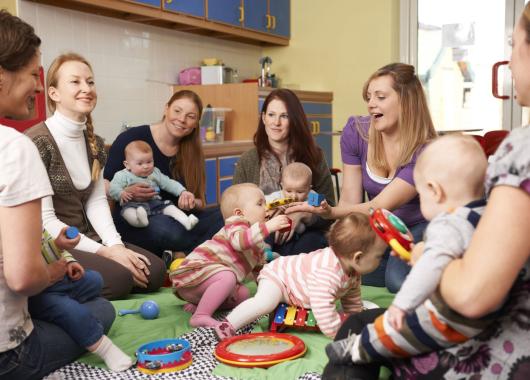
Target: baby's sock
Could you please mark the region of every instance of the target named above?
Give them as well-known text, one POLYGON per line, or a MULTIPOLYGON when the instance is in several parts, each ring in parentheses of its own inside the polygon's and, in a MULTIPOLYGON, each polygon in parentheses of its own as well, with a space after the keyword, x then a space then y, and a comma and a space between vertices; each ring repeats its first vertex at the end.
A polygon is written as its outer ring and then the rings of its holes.
POLYGON ((129 356, 128 356, 115 345, 106 335, 103 335, 99 343, 92 352, 102 358, 105 362, 108 367, 113 371, 120 372, 126 370, 132 366, 133 362, 129 356))
POLYGON ((147 212, 145 208, 143 207, 138 207, 136 210, 137 217, 139 222, 141 225, 141 227, 145 227, 148 226, 149 222, 147 212))
POLYGON ((191 229, 194 228, 197 224, 199 220, 195 215, 191 214, 188 217, 189 224, 189 228, 191 229))

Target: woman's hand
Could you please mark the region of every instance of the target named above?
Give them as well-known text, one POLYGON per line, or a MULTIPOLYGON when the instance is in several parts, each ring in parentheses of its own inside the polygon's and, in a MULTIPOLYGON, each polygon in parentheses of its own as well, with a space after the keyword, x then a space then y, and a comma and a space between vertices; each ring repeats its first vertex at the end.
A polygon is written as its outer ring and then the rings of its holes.
POLYGON ((178 199, 178 208, 182 209, 183 210, 190 210, 196 207, 197 203, 198 203, 196 199, 195 198, 194 194, 188 191, 183 191, 180 195, 178 199))
POLYGON ((289 215, 296 212, 307 212, 318 215, 325 219, 333 219, 333 207, 329 205, 327 201, 323 200, 319 206, 312 206, 305 202, 297 202, 290 204, 285 211, 286 214, 289 215))
POLYGON ((103 246, 96 252, 99 254, 120 264, 128 269, 132 274, 135 285, 146 289, 148 283, 147 276, 150 272, 147 266, 151 264, 147 257, 131 250, 122 245, 117 244, 110 247, 103 246))
POLYGON ((152 199, 157 193, 154 188, 146 183, 140 182, 127 187, 122 191, 124 191, 132 195, 132 200, 139 202, 146 202, 152 199))

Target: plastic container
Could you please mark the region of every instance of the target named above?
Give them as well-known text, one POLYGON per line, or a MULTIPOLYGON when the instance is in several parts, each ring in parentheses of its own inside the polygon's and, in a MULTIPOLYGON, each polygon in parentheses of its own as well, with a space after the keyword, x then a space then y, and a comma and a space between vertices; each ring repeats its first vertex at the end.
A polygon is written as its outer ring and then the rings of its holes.
POLYGON ((206 107, 203 112, 200 122, 200 130, 201 138, 204 143, 220 143, 224 142, 225 123, 226 119, 226 113, 231 111, 231 108, 206 107))

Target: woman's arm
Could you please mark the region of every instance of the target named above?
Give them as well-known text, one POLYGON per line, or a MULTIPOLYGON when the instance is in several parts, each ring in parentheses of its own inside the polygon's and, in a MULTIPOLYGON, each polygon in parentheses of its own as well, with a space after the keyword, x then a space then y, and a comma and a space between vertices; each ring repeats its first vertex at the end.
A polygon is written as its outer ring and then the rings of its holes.
POLYGON ((335 205, 336 204, 335 193, 333 183, 331 176, 330 170, 323 156, 322 161, 318 169, 319 170, 318 177, 318 181, 315 185, 313 189, 316 193, 323 194, 328 201, 328 203, 335 205))
POLYGON ((497 309, 503 302, 523 266, 530 256, 530 240, 529 236, 530 216, 530 195, 518 188, 500 185, 494 188, 490 195, 488 204, 473 236, 471 243, 462 259, 452 261, 443 273, 440 287, 443 298, 452 308, 467 317, 472 318, 478 318, 497 309))
POLYGON ((4 276, 10 289, 17 293, 29 296, 39 293, 50 284, 47 268, 40 249, 42 230, 40 214, 41 200, 37 199, 20 205, 9 207, 0 207, 0 231, 4 264, 4 276))

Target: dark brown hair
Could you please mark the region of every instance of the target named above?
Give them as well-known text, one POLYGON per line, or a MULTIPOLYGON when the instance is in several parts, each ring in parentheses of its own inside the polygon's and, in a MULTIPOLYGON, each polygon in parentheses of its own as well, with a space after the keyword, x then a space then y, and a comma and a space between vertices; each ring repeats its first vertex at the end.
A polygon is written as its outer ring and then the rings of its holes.
MULTIPOLYGON (((310 130, 308 121, 300 101, 293 91, 286 89, 275 89, 266 98, 262 106, 261 115, 266 113, 269 103, 273 100, 279 100, 283 102, 287 110, 289 122, 289 130, 288 143, 289 147, 292 151, 292 160, 306 164, 311 170, 313 174, 313 185, 315 185, 320 181, 318 168, 321 161, 324 159, 322 151, 316 144, 310 130)), ((262 117, 260 117, 257 131, 254 136, 254 143, 257 149, 260 164, 264 154, 266 151, 280 161, 271 148, 262 117)))
MULTIPOLYGON (((204 154, 200 137, 200 129, 197 125, 189 135, 185 136, 180 140, 178 150, 175 158, 174 163, 171 167, 172 177, 185 183, 186 188, 198 198, 205 202, 205 172, 203 163, 204 161, 204 154)), ((197 124, 202 113, 203 105, 201 99, 195 92, 188 90, 182 90, 173 94, 167 103, 168 108, 177 100, 184 98, 191 100, 196 106, 198 110, 197 124)))
POLYGON ((12 15, 5 10, 0 10, 0 67, 10 72, 18 71, 29 63, 36 53, 41 43, 40 38, 36 35, 33 27, 17 17, 12 15))
POLYGON ((358 251, 366 253, 372 248, 376 240, 376 234, 372 229, 369 223, 369 217, 362 213, 354 212, 346 216, 335 221, 331 227, 327 237, 330 246, 337 257, 350 257, 350 255, 358 251))

